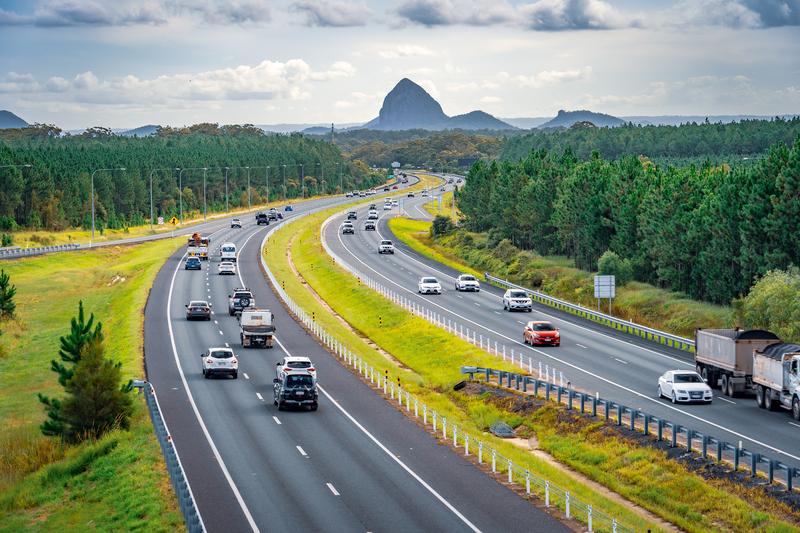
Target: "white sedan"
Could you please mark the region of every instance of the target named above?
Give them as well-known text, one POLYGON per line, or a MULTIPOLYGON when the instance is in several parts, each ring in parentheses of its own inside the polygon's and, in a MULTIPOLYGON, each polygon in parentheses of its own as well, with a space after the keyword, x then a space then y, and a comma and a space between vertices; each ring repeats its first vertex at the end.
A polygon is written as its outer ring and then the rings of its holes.
POLYGON ((471 291, 480 292, 480 285, 478 281, 474 276, 467 274, 461 274, 457 279, 455 283, 455 287, 456 291, 471 291))
POLYGON ((419 280, 418 286, 418 292, 421 294, 442 294, 442 288, 440 284, 436 278, 432 277, 424 277, 419 280))
POLYGON ((236 275, 236 266, 234 262, 228 261, 223 261, 219 264, 218 271, 218 275, 236 275))
POLYGON ((698 373, 693 371, 684 371, 676 370, 674 371, 668 371, 659 377, 658 392, 658 396, 669 398, 673 403, 682 402, 702 402, 711 403, 713 398, 712 390, 698 373))

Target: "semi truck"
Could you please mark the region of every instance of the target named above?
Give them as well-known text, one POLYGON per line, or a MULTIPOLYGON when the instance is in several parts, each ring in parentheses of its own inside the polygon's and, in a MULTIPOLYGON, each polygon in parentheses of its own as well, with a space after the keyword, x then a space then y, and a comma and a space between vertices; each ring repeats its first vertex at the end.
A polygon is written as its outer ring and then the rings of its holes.
POLYGON ((695 357, 696 369, 711 388, 720 388, 723 394, 731 397, 740 393, 752 391, 753 383, 753 350, 762 350, 770 345, 780 343, 780 339, 774 333, 763 330, 745 330, 737 328, 734 329, 697 329, 695 337, 695 357))
POLYGON ((194 233, 188 240, 187 255, 190 257, 197 257, 202 260, 208 260, 208 248, 211 241, 210 237, 204 237, 199 233, 194 233))
POLYGON ((245 308, 241 312, 239 319, 240 323, 240 336, 242 347, 262 346, 266 348, 272 348, 275 329, 273 322, 274 316, 268 309, 245 308))
POLYGON ((800 421, 800 344, 775 343, 753 352, 753 381, 756 392, 756 400, 759 407, 774 410, 781 408, 790 410, 794 419, 800 421))

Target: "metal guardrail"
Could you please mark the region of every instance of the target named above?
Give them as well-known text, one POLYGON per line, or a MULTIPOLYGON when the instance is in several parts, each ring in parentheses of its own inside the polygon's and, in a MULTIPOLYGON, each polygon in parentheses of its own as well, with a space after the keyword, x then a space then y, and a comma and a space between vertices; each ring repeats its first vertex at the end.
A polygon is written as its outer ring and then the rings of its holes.
MULTIPOLYGON (((459 429, 457 425, 402 388, 399 375, 396 382, 390 378, 386 369, 383 374, 348 348, 316 320, 314 314, 309 314, 289 296, 266 264, 263 254, 260 255, 262 269, 268 277, 274 289, 295 317, 336 356, 389 401, 394 403, 410 417, 412 410, 414 419, 421 420, 424 427, 452 445, 456 450, 463 450, 464 457, 476 457, 479 465, 491 465, 492 473, 503 476, 510 483, 516 483, 525 488, 526 496, 536 495, 544 501, 546 507, 556 507, 562 510, 568 518, 580 521, 588 526, 588 531, 631 532, 635 530, 619 524, 615 518, 574 497, 570 492, 516 464, 480 437, 459 429)), ((261 244, 263 250, 270 237, 284 225, 269 230, 261 244)), ((304 215, 295 218, 290 222, 299 221, 304 215)))
POLYGON ((538 302, 602 324, 624 332, 686 351, 693 352, 695 347, 694 340, 682 337, 622 319, 550 296, 540 291, 533 290, 493 276, 486 272, 484 274, 486 281, 496 285, 522 290, 528 293, 532 299, 538 302))
POLYGON ((766 476, 769 483, 782 481, 790 492, 795 487, 794 479, 800 476, 800 469, 785 464, 779 461, 741 447, 693 429, 621 404, 566 387, 550 383, 527 375, 487 368, 465 366, 461 368, 461 374, 469 374, 472 380, 475 374, 484 375, 487 382, 496 376, 498 385, 526 393, 532 385, 533 396, 540 397, 540 388, 548 401, 553 399, 560 404, 565 404, 568 410, 576 409, 575 402, 578 402, 580 413, 594 417, 603 416, 606 422, 613 423, 618 426, 626 426, 632 431, 640 431, 645 435, 655 435, 657 442, 668 441, 671 447, 683 446, 690 452, 699 452, 704 459, 712 458, 718 462, 729 462, 737 472, 744 463, 753 478, 760 473, 766 476), (782 480, 777 476, 777 472, 784 473, 782 480))
POLYGON ((68 251, 80 248, 80 244, 72 243, 70 244, 56 245, 31 248, 12 248, 0 249, 0 259, 6 259, 33 256, 56 252, 68 251))
POLYGON ((155 391, 151 383, 141 380, 135 380, 133 386, 143 391, 156 436, 161 447, 169 475, 178 500, 179 506, 184 517, 188 533, 205 533, 206 529, 197 508, 191 488, 187 481, 185 472, 160 408, 155 391))

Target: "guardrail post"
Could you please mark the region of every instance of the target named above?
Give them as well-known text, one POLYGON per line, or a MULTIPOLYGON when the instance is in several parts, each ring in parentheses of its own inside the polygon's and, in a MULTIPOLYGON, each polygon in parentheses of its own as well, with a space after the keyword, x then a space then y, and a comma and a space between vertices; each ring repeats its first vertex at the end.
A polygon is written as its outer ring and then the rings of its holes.
POLYGON ((496 473, 496 450, 494 449, 491 450, 492 462, 492 472, 495 473, 496 473))
POLYGON ((643 413, 644 420, 643 429, 643 434, 645 435, 649 435, 649 429, 650 415, 643 413))
POLYGON ((677 446, 677 435, 679 431, 681 426, 677 424, 673 423, 671 425, 671 447, 674 447, 673 448, 677 446))
POLYGON ((568 400, 567 409, 572 411, 573 407, 573 400, 574 394, 572 389, 568 389, 568 400))
POLYGON ((595 397, 591 397, 592 411, 592 416, 595 417, 597 416, 597 398, 595 397))
POLYGON ((771 459, 770 459, 768 463, 768 481, 770 484, 773 483, 774 479, 774 473, 775 461, 771 459))
POLYGON ((522 379, 522 389, 523 393, 526 393, 527 391, 527 386, 529 378, 526 376, 525 375, 522 379))
POLYGON ((638 412, 636 409, 632 409, 629 411, 630 415, 630 429, 631 431, 635 431, 635 423, 638 416, 638 412))
POLYGON ((694 430, 687 428, 686 434, 687 436, 687 450, 688 452, 692 452, 692 443, 694 435, 694 430))
POLYGON ((740 450, 739 448, 734 446, 734 471, 738 471, 740 462, 740 450))
POLYGON ((752 451, 750 458, 751 460, 751 477, 755 477, 757 473, 757 466, 760 455, 752 451))
POLYGON ((544 384, 545 388, 545 398, 548 402, 550 399, 550 386, 549 382, 547 382, 544 384))
POLYGON ((579 398, 580 400, 580 411, 582 415, 585 411, 585 394, 581 393, 580 394, 579 398))
POLYGON ((664 425, 663 420, 659 418, 657 421, 657 441, 660 442, 663 440, 663 433, 664 425))
POLYGON ((491 373, 490 369, 487 368, 486 370, 485 368, 486 380, 488 382, 490 381, 491 373))
POLYGON ((518 390, 520 389, 520 376, 519 374, 515 374, 514 377, 515 385, 515 389, 518 390))
POLYGON ((621 426, 622 424, 622 416, 623 406, 619 404, 618 403, 616 407, 617 409, 617 424, 615 425, 621 426))
POLYGON ((511 388, 512 384, 512 374, 511 372, 507 372, 507 387, 510 388, 511 388))
POLYGON ((722 458, 723 445, 721 440, 715 439, 716 447, 716 460, 717 462, 721 462, 722 458))
POLYGON ((545 480, 545 505, 548 509, 550 505, 550 484, 549 480, 545 480))
POLYGON ((508 482, 510 485, 513 481, 513 467, 512 460, 508 458, 507 462, 508 472, 508 482))
POLYGON ((796 469, 788 465, 787 470, 787 490, 792 492, 793 488, 793 477, 794 479, 796 469))
POLYGON ((560 404, 561 404, 562 398, 562 394, 563 390, 562 387, 558 386, 557 387, 557 403, 560 404))
POLYGON ((708 437, 704 434, 703 433, 702 438, 701 444, 702 456, 703 458, 707 458, 708 442, 708 437))

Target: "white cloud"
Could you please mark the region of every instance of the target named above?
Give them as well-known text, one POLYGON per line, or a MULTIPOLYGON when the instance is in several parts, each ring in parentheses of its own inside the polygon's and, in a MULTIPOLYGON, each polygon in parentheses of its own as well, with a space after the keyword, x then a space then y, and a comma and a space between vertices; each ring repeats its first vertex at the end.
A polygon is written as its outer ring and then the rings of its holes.
POLYGON ((483 26, 510 22, 515 16, 514 8, 505 0, 405 0, 394 12, 399 16, 401 23, 409 23, 432 27, 459 24, 483 26))
POLYGON ((496 96, 492 96, 490 95, 488 96, 483 96, 480 100, 481 103, 492 104, 502 102, 502 98, 496 96))
POLYGON ((522 17, 524 26, 530 29, 548 31, 571 30, 604 29, 638 26, 641 24, 636 18, 622 13, 613 8, 610 4, 601 0, 539 0, 530 4, 520 6, 519 13, 522 17))
POLYGON ((378 50, 378 55, 385 59, 392 59, 404 57, 423 56, 432 56, 436 55, 434 51, 422 45, 410 44, 397 44, 392 46, 382 48, 378 50))
POLYGON ((364 3, 336 0, 298 0, 289 5, 289 9, 304 16, 304 23, 309 26, 337 27, 363 26, 372 18, 373 12, 364 3))
POLYGON ((721 26, 735 28, 763 28, 800 25, 800 0, 682 0, 675 5, 660 14, 658 18, 662 18, 667 21, 667 25, 680 28, 687 25, 696 26, 721 26))
POLYGON ((546 70, 530 76, 520 75, 513 76, 505 72, 498 73, 498 79, 502 82, 510 82, 520 87, 529 88, 537 88, 564 83, 586 80, 592 75, 592 68, 588 66, 579 69, 559 70, 546 70))

